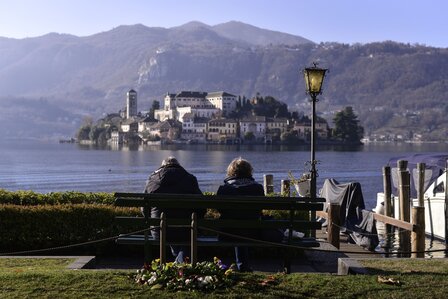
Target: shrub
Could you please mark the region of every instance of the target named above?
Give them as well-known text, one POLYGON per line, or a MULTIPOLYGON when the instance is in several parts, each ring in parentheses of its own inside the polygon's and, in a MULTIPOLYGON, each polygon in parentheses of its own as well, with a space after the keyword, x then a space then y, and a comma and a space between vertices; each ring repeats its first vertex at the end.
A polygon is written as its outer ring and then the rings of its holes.
POLYGON ((115 236, 124 230, 116 226, 114 221, 115 217, 120 215, 127 216, 132 216, 139 215, 140 211, 135 208, 123 208, 106 205, 78 204, 54 205, 38 205, 30 206, 10 205, 0 205, 0 234, 1 238, 0 247, 2 251, 30 250, 69 245, 115 236))
POLYGON ((73 191, 61 192, 51 192, 46 194, 42 194, 31 191, 8 191, 0 188, 0 204, 29 205, 39 205, 46 204, 50 205, 65 204, 103 204, 112 205, 114 202, 114 198, 112 193, 86 193, 73 191))

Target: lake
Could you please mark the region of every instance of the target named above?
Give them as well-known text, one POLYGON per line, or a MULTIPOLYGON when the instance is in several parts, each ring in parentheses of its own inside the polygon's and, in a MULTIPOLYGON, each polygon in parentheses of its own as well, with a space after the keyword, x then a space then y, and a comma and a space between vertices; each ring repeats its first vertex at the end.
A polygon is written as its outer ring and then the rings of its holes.
MULTIPOLYGON (((175 156, 186 169, 197 176, 202 191, 216 191, 225 176, 226 167, 233 158, 240 156, 250 161, 254 168, 254 178, 262 183, 264 174, 274 174, 275 191, 280 191, 280 181, 288 178, 289 171, 297 178, 310 168, 304 164, 310 160, 309 147, 303 146, 299 147, 266 145, 175 145, 124 147, 107 147, 101 148, 76 144, 63 144, 48 142, 26 141, 4 141, 0 146, 0 188, 10 190, 31 190, 41 193, 71 190, 93 192, 142 192, 148 175, 159 166, 163 159, 168 156, 175 156)), ((367 209, 372 209, 376 204, 376 193, 382 190, 382 168, 391 157, 421 152, 435 153, 440 152, 448 152, 448 144, 370 143, 355 149, 331 146, 317 146, 316 158, 319 162, 318 166, 318 189, 322 186, 325 179, 334 178, 342 183, 357 181, 361 184, 367 209)))

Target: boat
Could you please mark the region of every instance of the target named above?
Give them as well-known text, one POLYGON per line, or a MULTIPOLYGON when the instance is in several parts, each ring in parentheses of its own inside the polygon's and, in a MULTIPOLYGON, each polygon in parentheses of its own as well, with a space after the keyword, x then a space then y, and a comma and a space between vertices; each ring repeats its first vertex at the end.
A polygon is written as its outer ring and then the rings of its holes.
MULTIPOLYGON (((446 169, 448 158, 448 154, 414 154, 414 155, 395 157, 389 160, 388 165, 391 169, 392 191, 392 202, 395 218, 399 218, 398 175, 397 161, 402 160, 408 161, 408 169, 410 173, 410 186, 411 200, 410 202, 412 206, 418 206, 417 189, 418 176, 417 163, 425 163, 424 197, 425 219, 425 234, 434 239, 446 240, 446 226, 448 214, 447 183, 447 174, 446 169)), ((377 194, 377 205, 373 210, 377 213, 384 214, 384 191, 377 194)))

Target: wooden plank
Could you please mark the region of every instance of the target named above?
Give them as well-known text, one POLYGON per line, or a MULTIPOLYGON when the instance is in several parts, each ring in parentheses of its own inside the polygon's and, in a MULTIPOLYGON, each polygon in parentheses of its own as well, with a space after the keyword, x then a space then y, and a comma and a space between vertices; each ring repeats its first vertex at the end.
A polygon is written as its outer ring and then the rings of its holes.
POLYGON ((238 228, 261 229, 282 229, 291 228, 296 230, 317 229, 321 229, 321 223, 319 222, 304 220, 296 220, 292 221, 286 220, 246 220, 224 219, 206 220, 208 219, 198 219, 198 225, 204 227, 210 228, 218 230, 221 228, 238 228))
MULTIPOLYGON (((304 220, 293 220, 292 222, 289 220, 246 220, 224 219, 198 219, 197 221, 199 226, 215 229, 217 230, 221 228, 242 228, 240 227, 259 229, 281 229, 292 228, 296 230, 317 229, 321 229, 321 224, 320 222, 304 220)), ((144 217, 124 217, 118 216, 115 218, 117 224, 127 227, 133 227, 136 229, 145 229, 148 225, 157 226, 160 224, 160 218, 149 218, 147 223, 144 217)), ((168 219, 166 221, 167 226, 180 225, 189 226, 192 221, 188 218, 168 219)))
POLYGON ((230 200, 261 201, 269 200, 273 201, 277 201, 302 202, 317 202, 324 203, 326 202, 325 198, 317 198, 313 200, 309 197, 294 197, 272 196, 260 196, 226 195, 209 195, 187 194, 144 193, 122 193, 118 192, 114 194, 115 199, 149 200, 153 199, 156 200, 175 199, 179 200, 186 199, 211 200, 209 199, 218 200, 230 200))
MULTIPOLYGON (((203 236, 199 236, 197 239, 197 246, 206 247, 221 247, 246 246, 269 247, 275 246, 275 245, 263 243, 259 243, 242 240, 240 241, 221 241, 216 237, 203 236)), ((143 235, 132 235, 130 236, 120 237, 116 240, 117 244, 130 245, 144 245, 145 241, 143 235)), ((304 238, 300 239, 293 239, 289 245, 304 247, 319 247, 320 243, 313 238, 304 238)), ((167 241, 166 244, 171 245, 188 245, 191 243, 188 241, 167 241)), ((153 246, 158 246, 160 241, 155 239, 151 238, 148 241, 149 244, 153 246)), ((280 242, 277 244, 286 244, 286 242, 280 242)))
POLYGON ((206 200, 190 199, 153 199, 146 201, 133 199, 129 200, 117 199, 116 204, 118 206, 136 207, 143 206, 155 206, 162 209, 177 208, 183 208, 188 207, 192 209, 202 209, 211 208, 225 210, 263 210, 261 209, 270 210, 286 210, 309 211, 318 211, 323 209, 323 203, 299 202, 283 202, 267 200, 263 201, 228 200, 206 200))
POLYGON ((382 222, 386 224, 389 224, 412 232, 416 230, 416 226, 411 223, 383 215, 377 213, 373 213, 375 221, 376 220, 382 222))
MULTIPOLYGON (((380 214, 376 213, 373 213, 375 221, 376 220, 382 222, 386 224, 392 225, 399 228, 405 229, 410 231, 414 231, 416 230, 416 226, 411 223, 400 220, 380 214)), ((316 216, 322 217, 326 219, 328 219, 328 213, 327 213, 323 211, 319 211, 315 213, 318 215, 316 216)))

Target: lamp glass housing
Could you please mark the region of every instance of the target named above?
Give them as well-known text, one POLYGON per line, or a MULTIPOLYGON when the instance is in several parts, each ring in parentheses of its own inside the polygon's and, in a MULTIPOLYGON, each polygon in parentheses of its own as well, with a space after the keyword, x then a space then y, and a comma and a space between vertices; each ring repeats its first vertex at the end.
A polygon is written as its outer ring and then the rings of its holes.
POLYGON ((323 69, 315 67, 311 67, 309 68, 305 68, 304 73, 305 80, 306 86, 306 92, 310 94, 314 94, 316 95, 321 93, 322 84, 326 73, 327 69, 323 69))

